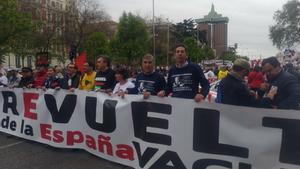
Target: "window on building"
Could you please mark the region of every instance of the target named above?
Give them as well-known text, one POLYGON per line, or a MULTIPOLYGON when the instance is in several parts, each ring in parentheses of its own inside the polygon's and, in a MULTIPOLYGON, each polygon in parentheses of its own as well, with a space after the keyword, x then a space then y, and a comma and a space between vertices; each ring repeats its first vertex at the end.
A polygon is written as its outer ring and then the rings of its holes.
POLYGON ((15 57, 15 61, 16 65, 17 68, 21 68, 21 58, 19 57, 15 57))
POLYGON ((32 56, 28 56, 30 57, 27 57, 27 65, 28 67, 32 67, 32 56))

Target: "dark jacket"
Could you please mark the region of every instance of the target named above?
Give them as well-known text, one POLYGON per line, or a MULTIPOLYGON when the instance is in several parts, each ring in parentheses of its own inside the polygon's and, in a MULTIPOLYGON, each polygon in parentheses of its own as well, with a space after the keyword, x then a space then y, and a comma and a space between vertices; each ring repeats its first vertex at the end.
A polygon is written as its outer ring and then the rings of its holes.
POLYGON ((55 89, 56 87, 60 87, 60 79, 59 78, 55 76, 50 76, 52 77, 48 77, 48 78, 45 82, 44 84, 45 88, 55 89))
POLYGON ((272 103, 275 106, 279 109, 291 109, 300 110, 300 84, 297 78, 291 74, 285 71, 281 71, 276 77, 272 79, 268 79, 268 83, 270 84, 270 89, 272 85, 273 86, 276 86, 278 89, 276 94, 272 103))
POLYGON ((30 77, 24 78, 22 77, 18 86, 18 87, 22 88, 23 87, 29 87, 27 86, 31 84, 32 86, 34 82, 34 77, 30 77))
POLYGON ((63 89, 78 88, 80 80, 80 74, 76 73, 73 77, 69 77, 68 75, 65 75, 63 79, 60 80, 60 87, 63 89))
POLYGON ((271 104, 271 100, 268 98, 264 98, 260 100, 256 100, 254 94, 252 94, 244 81, 236 76, 231 72, 223 79, 221 81, 218 87, 217 96, 216 102, 226 104, 241 106, 256 107, 268 108, 272 108, 271 104))
POLYGON ((177 68, 174 64, 169 71, 169 72, 166 89, 166 94, 172 93, 172 97, 183 98, 194 99, 195 95, 199 93, 199 83, 201 86, 201 92, 200 92, 205 98, 208 94, 210 86, 208 81, 205 77, 203 72, 199 65, 192 63, 189 62, 188 64, 181 68, 177 68))

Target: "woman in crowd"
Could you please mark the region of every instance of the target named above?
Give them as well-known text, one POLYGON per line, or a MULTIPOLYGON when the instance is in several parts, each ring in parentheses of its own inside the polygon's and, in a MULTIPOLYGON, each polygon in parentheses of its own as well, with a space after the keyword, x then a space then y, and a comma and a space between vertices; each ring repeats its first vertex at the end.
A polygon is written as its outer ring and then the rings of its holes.
POLYGON ((116 70, 115 76, 116 80, 118 83, 116 84, 114 89, 112 93, 113 95, 117 95, 123 97, 124 97, 124 94, 127 90, 128 89, 134 88, 134 84, 131 82, 127 80, 129 76, 127 69, 123 68, 118 68, 120 69, 116 70))

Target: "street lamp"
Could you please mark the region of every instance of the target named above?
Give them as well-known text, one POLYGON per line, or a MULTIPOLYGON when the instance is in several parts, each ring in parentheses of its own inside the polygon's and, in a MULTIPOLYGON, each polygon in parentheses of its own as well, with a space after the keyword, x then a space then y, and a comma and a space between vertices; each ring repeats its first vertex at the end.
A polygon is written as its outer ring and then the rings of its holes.
POLYGON ((209 23, 208 25, 210 25, 210 45, 213 50, 213 35, 214 37, 213 32, 214 27, 213 29, 213 23, 209 23))
POLYGON ((152 8, 153 12, 153 19, 152 23, 153 29, 153 55, 155 59, 155 52, 156 54, 155 49, 155 11, 154 6, 155 8, 154 1, 155 0, 152 0, 153 10, 152 8))
POLYGON ((167 35, 167 66, 169 66, 169 45, 170 39, 169 41, 170 37, 170 24, 168 18, 167 21, 168 26, 167 35))

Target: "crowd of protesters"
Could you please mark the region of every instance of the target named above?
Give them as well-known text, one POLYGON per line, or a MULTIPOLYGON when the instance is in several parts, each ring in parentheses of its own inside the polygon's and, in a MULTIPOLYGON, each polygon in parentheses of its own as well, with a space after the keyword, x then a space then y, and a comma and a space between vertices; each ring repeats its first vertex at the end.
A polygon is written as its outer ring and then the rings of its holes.
POLYGON ((83 71, 79 72, 77 65, 73 63, 69 63, 64 71, 61 67, 49 67, 44 64, 36 65, 35 71, 28 67, 23 67, 19 73, 16 69, 0 70, 0 85, 6 87, 14 88, 15 87, 24 88, 53 89, 57 90, 64 89, 74 92, 76 89, 88 91, 101 92, 106 93, 111 96, 119 96, 123 98, 128 94, 135 94, 142 95, 144 99, 148 99, 152 94, 161 97, 175 97, 179 98, 192 99, 197 102, 203 101, 207 96, 210 90, 210 82, 219 80, 216 101, 217 103, 264 108, 289 109, 300 110, 300 73, 290 65, 288 64, 283 68, 275 57, 271 57, 263 60, 261 67, 257 66, 250 68, 250 64, 245 59, 237 59, 230 68, 224 65, 214 69, 206 69, 205 74, 200 65, 191 62, 188 58, 188 51, 184 45, 180 44, 175 47, 175 64, 171 66, 169 70, 163 69, 156 69, 155 59, 151 54, 147 54, 143 57, 141 65, 141 72, 134 69, 128 70, 127 66, 120 66, 113 70, 109 57, 105 56, 99 56, 95 64, 89 61, 83 65, 83 71))

